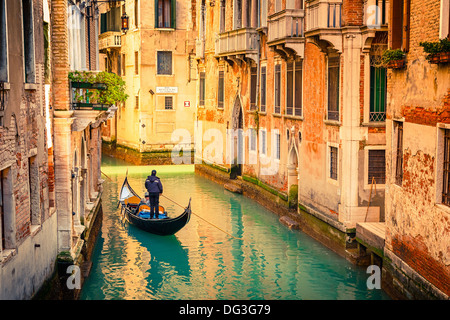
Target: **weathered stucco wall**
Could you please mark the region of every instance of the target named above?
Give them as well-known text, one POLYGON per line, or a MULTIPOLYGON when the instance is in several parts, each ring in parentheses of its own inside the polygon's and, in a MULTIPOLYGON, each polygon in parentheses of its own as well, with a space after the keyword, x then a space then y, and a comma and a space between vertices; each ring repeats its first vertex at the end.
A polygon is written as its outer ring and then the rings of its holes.
MULTIPOLYGON (((437 41, 439 37, 439 23, 440 1, 428 1, 425 5, 422 1, 411 0, 411 29, 410 50, 407 54, 407 67, 403 70, 390 70, 388 76, 387 153, 387 177, 389 186, 386 190, 386 248, 424 278, 425 282, 429 282, 448 296, 450 292, 450 208, 442 204, 442 156, 443 148, 441 127, 449 128, 450 120, 449 98, 450 94, 450 78, 449 65, 434 65, 425 60, 425 54, 419 45, 420 41, 437 41), (395 147, 396 135, 393 121, 403 122, 403 180, 401 185, 395 185, 395 147)), ((408 293, 409 288, 403 288, 408 293)))

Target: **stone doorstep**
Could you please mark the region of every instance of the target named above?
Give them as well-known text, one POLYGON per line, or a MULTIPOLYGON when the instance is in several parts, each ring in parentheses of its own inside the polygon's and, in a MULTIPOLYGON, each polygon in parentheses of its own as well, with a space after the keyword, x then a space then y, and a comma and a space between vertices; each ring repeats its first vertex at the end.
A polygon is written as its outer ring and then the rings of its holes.
POLYGON ((228 184, 224 184, 224 188, 229 191, 235 193, 243 194, 242 193, 242 187, 239 185, 232 183, 226 183, 228 184))
POLYGON ((300 227, 299 223, 294 220, 286 215, 283 215, 279 220, 282 224, 286 225, 289 229, 299 230, 300 228, 300 227))
POLYGON ((384 251, 385 239, 385 222, 366 222, 362 223, 358 222, 356 225, 356 239, 362 241, 364 246, 366 244, 382 252, 384 251))

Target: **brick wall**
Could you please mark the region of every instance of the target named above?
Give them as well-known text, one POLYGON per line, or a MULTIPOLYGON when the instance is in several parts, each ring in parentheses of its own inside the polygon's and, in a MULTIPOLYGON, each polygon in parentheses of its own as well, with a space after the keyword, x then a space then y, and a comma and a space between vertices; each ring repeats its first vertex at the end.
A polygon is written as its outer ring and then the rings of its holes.
POLYGON ((364 5, 364 0, 344 0, 342 3, 342 26, 359 26, 363 24, 363 19, 364 15, 363 11, 364 5))
MULTIPOLYGON (((387 133, 387 180, 388 188, 386 206, 386 247, 418 274, 445 294, 450 295, 450 271, 448 231, 450 227, 448 216, 450 209, 437 204, 441 190, 437 179, 442 179, 438 173, 442 165, 439 156, 442 151, 438 141, 437 123, 450 123, 449 102, 450 98, 449 75, 449 65, 432 65, 425 59, 426 55, 418 44, 422 41, 438 41, 439 32, 440 0, 411 0, 410 43, 406 68, 402 70, 388 70, 387 133), (391 120, 403 120, 403 181, 401 186, 394 186, 395 164, 393 157, 396 155, 390 142, 394 140, 391 120)), ((428 285, 421 283, 420 277, 411 280, 419 283, 424 292, 428 285)))
POLYGON ((69 110, 69 87, 68 83, 69 61, 69 48, 67 22, 67 0, 51 0, 51 16, 52 30, 51 34, 52 48, 52 78, 53 110, 69 110))

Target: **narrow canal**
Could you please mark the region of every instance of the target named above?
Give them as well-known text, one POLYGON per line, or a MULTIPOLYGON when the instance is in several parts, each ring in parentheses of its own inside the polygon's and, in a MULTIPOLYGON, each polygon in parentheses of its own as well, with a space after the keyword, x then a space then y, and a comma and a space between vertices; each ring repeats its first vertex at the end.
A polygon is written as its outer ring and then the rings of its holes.
MULTIPOLYGON (((277 216, 258 204, 242 196, 226 191, 223 187, 195 174, 193 166, 131 166, 109 159, 104 159, 101 170, 110 178, 104 182, 102 228, 96 243, 91 272, 83 287, 81 298, 89 300, 136 299, 155 299, 164 300, 187 299, 215 300, 224 299, 256 299, 279 300, 288 299, 367 300, 390 299, 382 290, 369 290, 366 285, 368 275, 365 268, 357 267, 301 232, 290 230, 279 222, 277 216), (122 220, 117 205, 119 191, 128 168, 128 180, 135 191, 144 193, 144 179, 155 168, 164 185, 164 195, 186 206, 191 196, 193 214, 188 225, 174 236, 162 237, 144 232, 122 220), (204 219, 237 238, 232 237, 203 220, 204 219)), ((182 213, 182 208, 162 197, 161 202, 169 214, 177 215, 182 213)))

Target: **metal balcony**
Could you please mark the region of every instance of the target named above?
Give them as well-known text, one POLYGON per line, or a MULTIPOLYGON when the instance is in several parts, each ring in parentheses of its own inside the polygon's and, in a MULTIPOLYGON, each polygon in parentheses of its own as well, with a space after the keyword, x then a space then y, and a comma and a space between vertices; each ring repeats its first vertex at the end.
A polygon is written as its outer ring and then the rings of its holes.
POLYGON ((304 47, 305 43, 304 32, 304 9, 286 9, 269 16, 268 19, 268 39, 267 44, 279 53, 286 56, 293 55, 304 56, 304 47))

